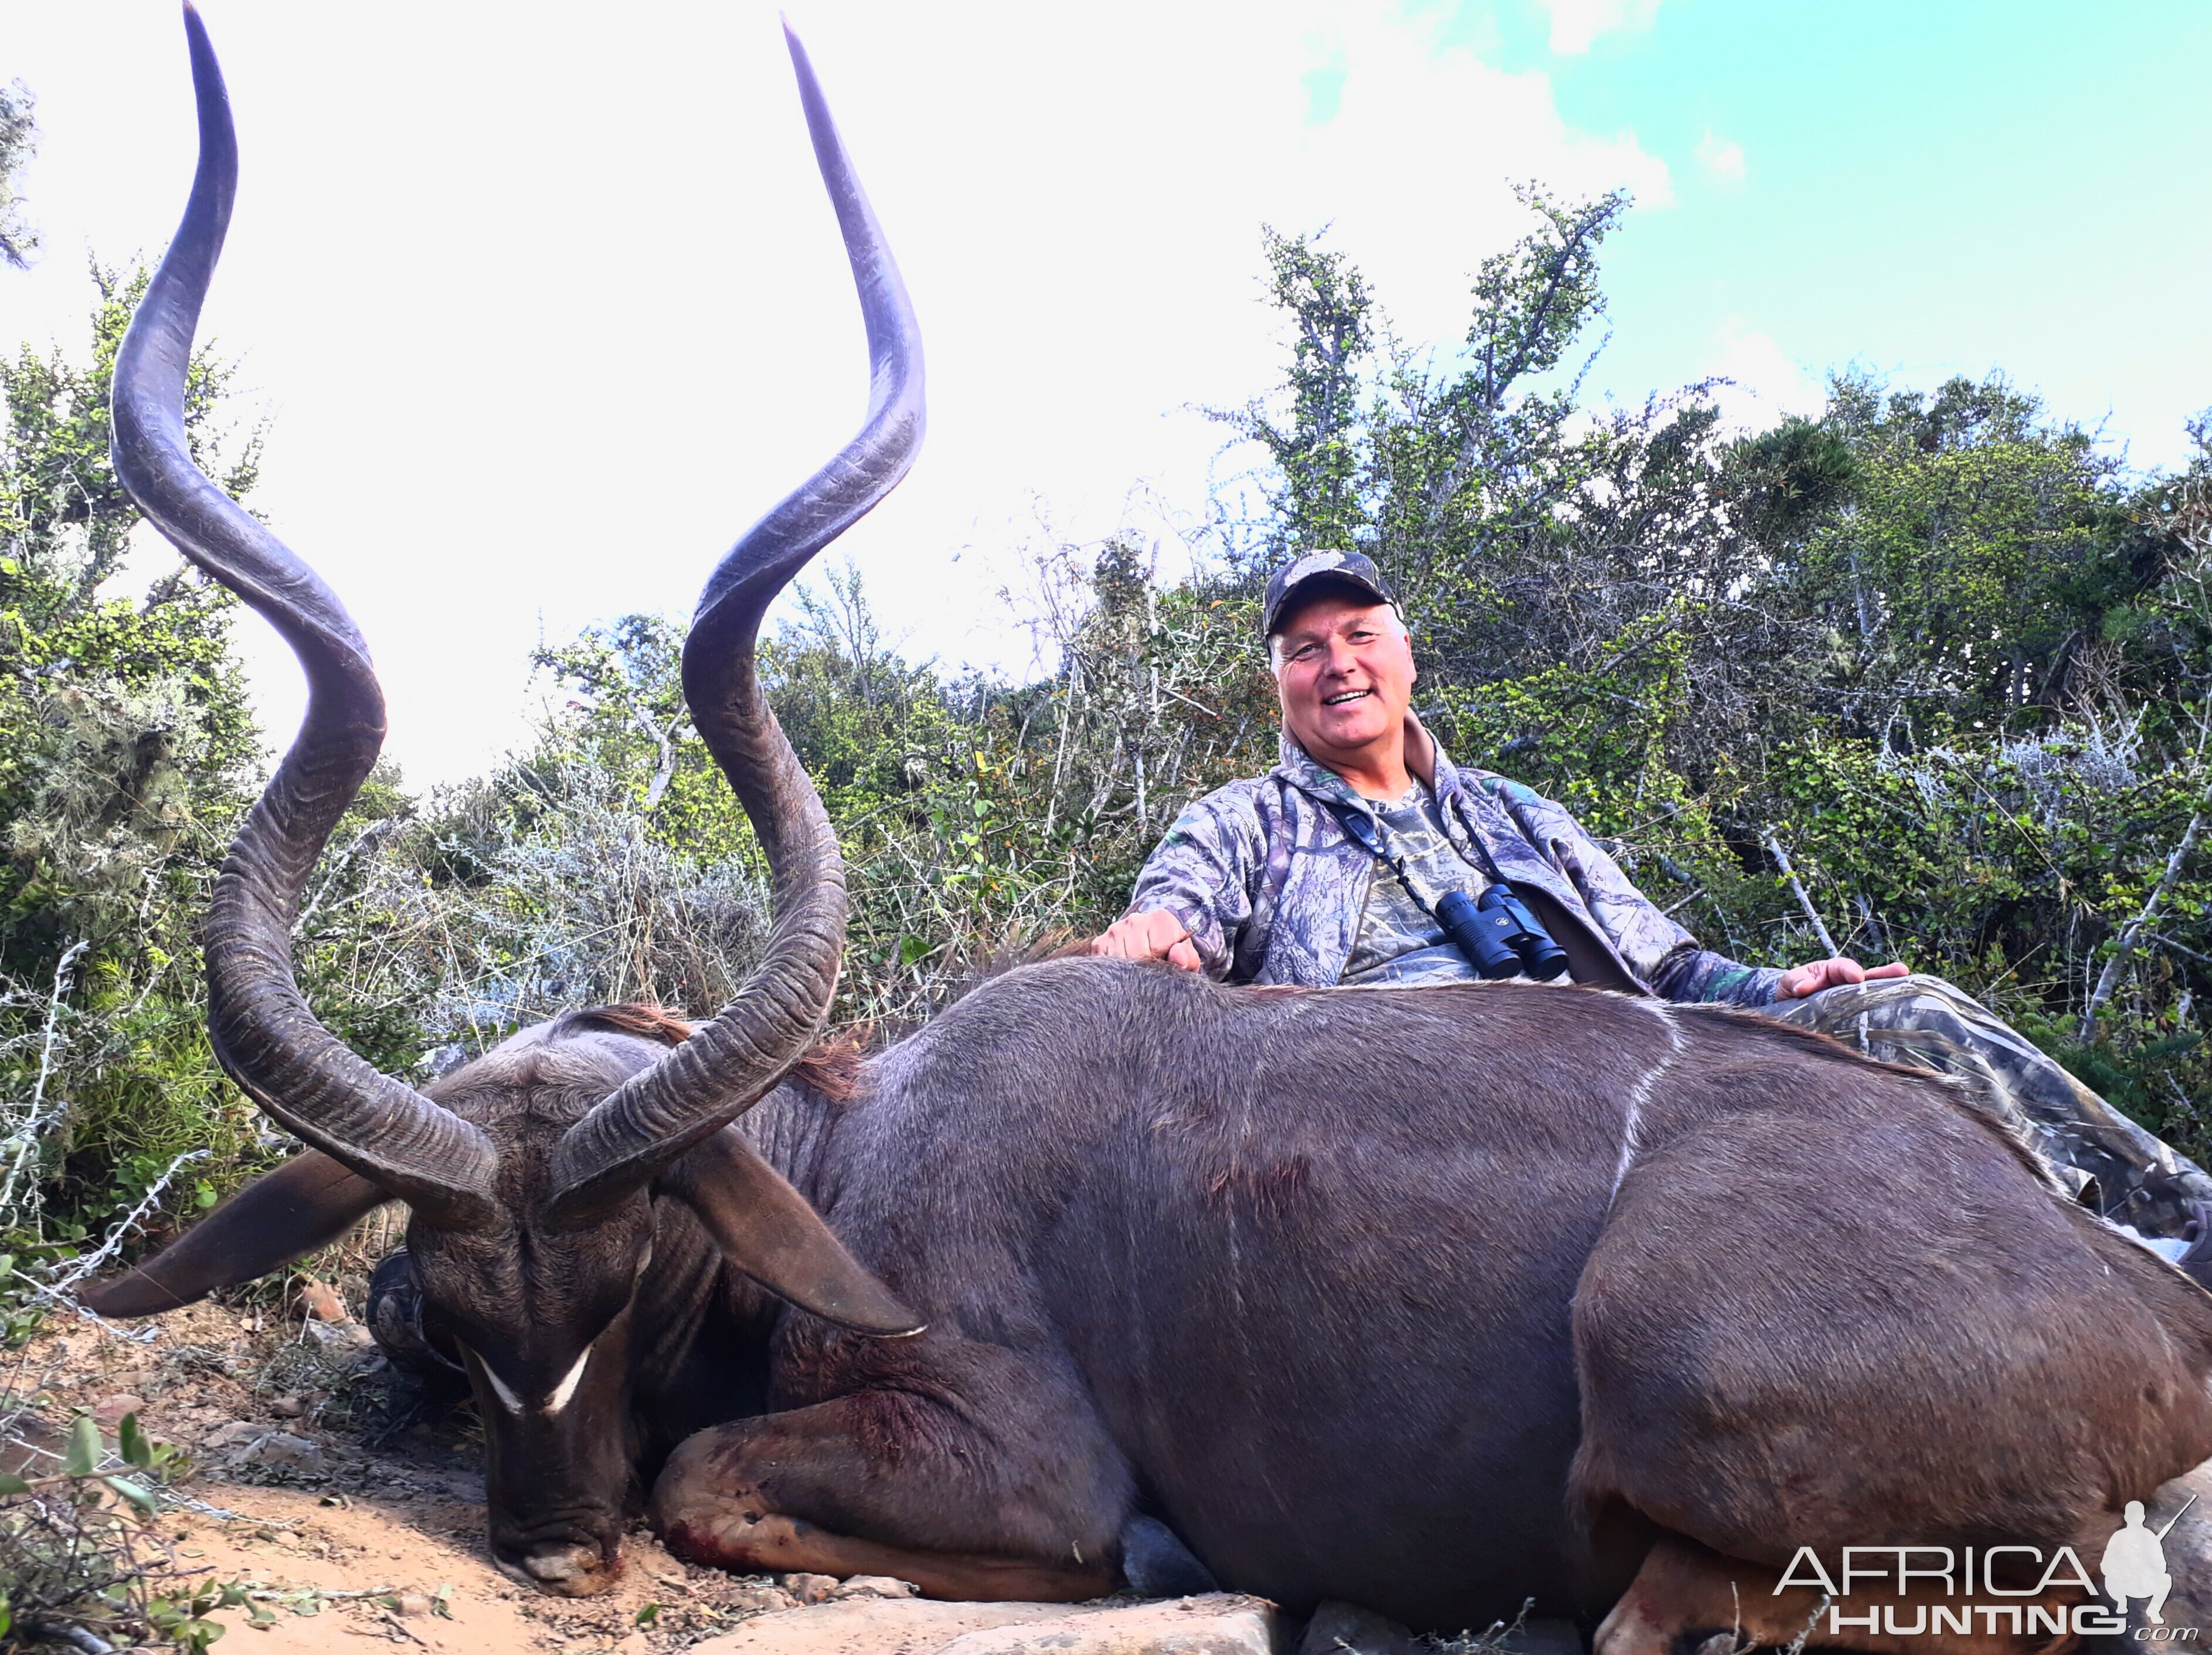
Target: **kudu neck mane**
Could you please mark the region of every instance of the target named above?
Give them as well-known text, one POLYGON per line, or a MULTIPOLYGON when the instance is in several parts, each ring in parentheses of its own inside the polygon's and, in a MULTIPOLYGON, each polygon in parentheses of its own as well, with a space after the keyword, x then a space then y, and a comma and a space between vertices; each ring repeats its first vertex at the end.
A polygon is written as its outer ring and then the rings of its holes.
MULTIPOLYGON (((519 1035, 432 1086, 433 1098, 501 1137, 534 1135, 513 1113, 520 1103, 526 1120, 551 1129, 565 1127, 630 1074, 649 1065, 660 1048, 674 1047, 689 1038, 694 1025, 661 1007, 620 1003, 564 1013, 519 1035)), ((818 1161, 835 1117, 860 1098, 866 1084, 862 1037, 842 1032, 818 1040, 787 1077, 738 1123, 738 1129, 777 1171, 811 1199, 818 1161)))

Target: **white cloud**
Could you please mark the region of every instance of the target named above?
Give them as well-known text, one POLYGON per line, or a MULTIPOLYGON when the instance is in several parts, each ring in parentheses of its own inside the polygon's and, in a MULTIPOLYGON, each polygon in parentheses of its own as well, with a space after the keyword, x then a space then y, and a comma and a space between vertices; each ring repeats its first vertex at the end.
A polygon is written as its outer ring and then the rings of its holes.
POLYGON ((1565 57, 1587 52, 1597 39, 1609 33, 1646 33, 1653 25, 1662 0, 1539 0, 1550 14, 1549 46, 1553 52, 1565 57))
POLYGON ((1693 150, 1695 158, 1709 174, 1725 184, 1741 184, 1747 175, 1747 160, 1742 146, 1735 141, 1723 138, 1708 128, 1693 150))
POLYGON ((1718 388, 1715 399, 1725 428, 1735 434, 1768 429, 1789 415, 1816 418, 1826 406, 1826 377, 1789 356, 1770 335, 1746 328, 1739 317, 1730 316, 1723 322, 1715 337, 1709 372, 1734 382, 1718 388))
MULTIPOLYGON (((530 648, 629 609, 686 614, 712 562, 755 517, 850 435, 866 395, 866 357, 848 276, 805 137, 771 5, 514 9, 393 0, 368 14, 265 0, 203 0, 241 128, 241 189, 204 328, 275 416, 256 504, 344 598, 373 646, 392 706, 392 750, 417 783, 466 774, 519 739, 530 648)), ((1391 0, 1133 0, 1112 9, 805 0, 791 7, 914 292, 929 349, 930 438, 911 478, 828 556, 856 560, 880 609, 915 653, 1024 670, 1030 639, 994 594, 1024 586, 1020 554, 1044 502, 1059 533, 1083 541, 1115 529, 1139 483, 1158 501, 1135 524, 1167 542, 1200 513, 1224 430, 1188 409, 1241 403, 1279 378, 1282 352, 1260 287, 1259 223, 1298 231, 1332 222, 1408 341, 1456 341, 1474 268, 1527 227, 1505 181, 1534 177, 1581 195, 1626 183, 1648 206, 1672 199, 1668 170, 1629 133, 1589 135, 1563 120, 1546 75, 1502 71, 1391 0), (1318 119, 1308 76, 1341 69, 1340 96, 1318 119)), ((2 0, 14 74, 38 91, 44 143, 25 188, 46 233, 43 267, 9 283, 0 350, 26 337, 79 348, 90 302, 81 248, 112 259, 162 246, 191 173, 191 93, 173 0, 41 8, 2 0)), ((246 624, 257 703, 276 741, 297 722, 299 678, 273 634, 246 624)))

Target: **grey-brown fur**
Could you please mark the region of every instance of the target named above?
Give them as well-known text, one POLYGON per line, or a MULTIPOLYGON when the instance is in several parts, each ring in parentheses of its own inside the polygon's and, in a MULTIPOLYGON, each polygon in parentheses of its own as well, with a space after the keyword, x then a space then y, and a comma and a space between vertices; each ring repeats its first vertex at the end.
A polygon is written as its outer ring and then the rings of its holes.
MULTIPOLYGON (((679 1549, 733 1567, 806 1567, 885 1560, 936 1590, 1097 1591, 1109 1577, 1122 1523, 1140 1503, 1169 1519, 1224 1583, 1298 1603, 1341 1596, 1424 1625, 1470 1625, 1536 1593, 1543 1608, 1594 1617, 1617 1596, 1660 1528, 1747 1561, 1778 1566, 1798 1544, 2058 1542, 2212 1454, 2212 1302, 2183 1276, 2043 1189, 2029 1160, 1937 1081, 1748 1015, 1515 984, 1369 992, 1233 989, 1114 961, 1055 960, 1006 973, 864 1068, 851 1101, 787 1085, 738 1128, 929 1327, 915 1339, 869 1339, 783 1306, 723 1260, 684 1202, 660 1193, 574 1237, 533 1234, 526 1273, 512 1237, 412 1233, 436 1334, 501 1344, 547 1388, 586 1338, 604 1341, 559 1430, 533 1429, 487 1399, 495 1543, 514 1567, 589 1542, 611 1562, 633 1469, 661 1472, 653 1510, 679 1549), (654 1263, 626 1299, 649 1221, 654 1263)), ((573 1025, 526 1036, 440 1084, 439 1098, 501 1147, 502 1198, 525 1214, 543 1195, 543 1147, 654 1044, 573 1025)))
POLYGON ((1512 1611, 1523 1594, 1587 1614, 1616 1595, 1639 1551, 1589 1552, 1616 1506, 1745 1559, 1780 1565, 1797 1544, 2071 1540, 2082 1523, 2212 1455, 2212 1302, 2183 1276, 2044 1190, 2027 1160, 1936 1082, 1746 1015, 1513 985, 1349 992, 1227 989, 1149 968, 1073 960, 1026 968, 994 983, 871 1067, 866 1099, 830 1125, 800 1184, 861 1257, 932 1323, 915 1341, 861 1342, 791 1317, 776 1331, 776 1398, 788 1407, 883 1389, 961 1397, 970 1363, 988 1377, 990 1407, 907 1405, 897 1469, 859 1455, 867 1494, 758 1470, 785 1451, 773 1417, 694 1439, 656 1491, 656 1511, 694 1550, 748 1561, 725 1490, 755 1482, 785 1511, 908 1547, 1096 1557, 1141 1490, 1227 1584, 1297 1603, 1341 1596, 1432 1626, 1512 1611), (994 1489, 1024 1472, 1054 1491, 1014 1525, 994 1489), (1645 1083, 1637 1147, 1615 1192, 1628 1102, 1645 1083))

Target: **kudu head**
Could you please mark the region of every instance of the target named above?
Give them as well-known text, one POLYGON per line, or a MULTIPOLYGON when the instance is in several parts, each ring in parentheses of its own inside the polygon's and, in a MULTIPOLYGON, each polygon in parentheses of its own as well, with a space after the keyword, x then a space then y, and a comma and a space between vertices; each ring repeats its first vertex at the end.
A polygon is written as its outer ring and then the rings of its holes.
POLYGON ((655 1199, 687 1203, 732 1264, 791 1302, 848 1327, 884 1336, 916 1331, 917 1319, 843 1249, 804 1200, 753 1152, 730 1123, 782 1079, 817 1037, 833 995, 846 915, 842 864, 823 806, 766 704, 754 667, 757 630, 769 603, 808 560, 876 504, 908 469, 923 431, 919 333, 898 273, 798 40, 789 41, 805 115, 859 289, 873 369, 869 414, 860 436, 740 540, 708 581, 683 653, 683 687, 696 724, 750 818, 771 869, 774 922, 764 958, 732 1003, 678 1044, 571 1018, 526 1031, 426 1092, 374 1069, 320 1025, 294 982, 289 937, 307 873, 376 759, 386 728, 383 700, 360 633, 318 575, 199 472, 188 454, 181 411, 194 331, 228 226, 236 179, 236 146, 225 88, 202 21, 187 3, 185 17, 198 109, 199 163, 181 225, 133 319, 113 373, 113 461, 143 514, 185 554, 276 626, 301 661, 311 691, 303 727, 237 837, 215 888, 204 934, 213 1047, 224 1068, 270 1117, 312 1146, 151 1261, 86 1295, 93 1309, 117 1316, 152 1314, 276 1268, 334 1238, 380 1202, 402 1199, 427 1318, 462 1349, 486 1427, 493 1549, 508 1573, 559 1592, 587 1593, 612 1583, 630 1475, 624 1407, 640 1281, 650 1267, 655 1199))

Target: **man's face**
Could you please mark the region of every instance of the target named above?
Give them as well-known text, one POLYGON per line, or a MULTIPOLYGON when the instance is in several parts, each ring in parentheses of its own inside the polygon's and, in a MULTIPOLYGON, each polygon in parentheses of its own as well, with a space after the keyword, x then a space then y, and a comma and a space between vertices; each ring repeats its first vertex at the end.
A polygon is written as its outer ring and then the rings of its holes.
POLYGON ((1416 674, 1408 640, 1391 609, 1363 593, 1325 590, 1294 611, 1278 633, 1273 645, 1279 698, 1285 724, 1310 754, 1325 763, 1334 758, 1364 755, 1401 733, 1416 674))

